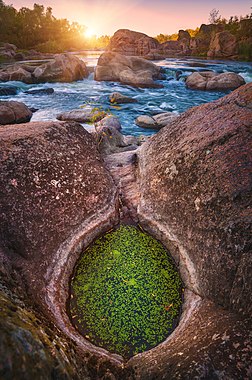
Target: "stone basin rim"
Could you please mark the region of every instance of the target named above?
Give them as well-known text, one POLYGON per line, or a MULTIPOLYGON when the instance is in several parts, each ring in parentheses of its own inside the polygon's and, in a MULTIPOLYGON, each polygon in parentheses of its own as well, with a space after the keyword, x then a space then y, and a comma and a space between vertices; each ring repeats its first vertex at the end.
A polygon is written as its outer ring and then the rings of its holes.
MULTIPOLYGON (((117 366, 124 366, 125 363, 129 363, 133 360, 137 360, 138 357, 143 357, 146 353, 168 344, 184 326, 192 313, 201 301, 201 298, 192 291, 187 288, 185 283, 185 291, 183 297, 182 310, 177 327, 174 330, 165 340, 156 346, 149 350, 138 354, 128 359, 124 359, 121 355, 110 352, 102 348, 97 346, 86 339, 74 328, 67 312, 67 302, 69 295, 69 280, 82 251, 90 245, 90 243, 110 229, 116 227, 120 222, 118 214, 118 195, 116 190, 113 195, 114 203, 107 206, 98 214, 87 219, 75 232, 67 241, 63 243, 56 253, 54 260, 46 274, 48 280, 48 284, 45 290, 45 301, 51 316, 58 327, 86 353, 97 354, 107 359, 117 366)), ((157 232, 154 229, 150 228, 144 230, 155 238, 162 242, 165 248, 168 249, 166 244, 157 232)), ((182 277, 179 268, 177 268, 181 277, 182 277)), ((143 223, 144 228, 146 223, 143 223)))

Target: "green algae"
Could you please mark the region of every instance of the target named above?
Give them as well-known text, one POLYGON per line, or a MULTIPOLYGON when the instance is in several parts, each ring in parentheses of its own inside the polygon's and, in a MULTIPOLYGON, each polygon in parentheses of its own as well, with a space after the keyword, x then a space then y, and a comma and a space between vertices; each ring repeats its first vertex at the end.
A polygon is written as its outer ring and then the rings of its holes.
POLYGON ((99 346, 128 358, 140 352, 146 351, 160 343, 173 331, 178 321, 182 300, 182 283, 173 262, 160 242, 147 234, 132 226, 122 226, 116 230, 108 233, 98 239, 86 250, 76 266, 75 274, 71 283, 70 312, 72 322, 81 333, 93 343, 99 346))

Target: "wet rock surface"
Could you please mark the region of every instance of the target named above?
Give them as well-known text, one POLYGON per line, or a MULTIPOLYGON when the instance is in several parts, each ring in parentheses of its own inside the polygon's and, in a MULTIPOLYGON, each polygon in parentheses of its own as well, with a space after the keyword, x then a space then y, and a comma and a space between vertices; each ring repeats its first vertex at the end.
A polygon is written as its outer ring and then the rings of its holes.
POLYGON ((95 75, 94 79, 98 81, 116 81, 138 87, 162 87, 162 85, 156 83, 155 80, 157 79, 161 79, 161 68, 150 62, 142 58, 136 57, 127 57, 121 54, 116 53, 112 52, 106 52, 101 55, 98 61, 95 71, 95 75))
POLYGON ((64 112, 61 114, 57 115, 57 119, 61 121, 74 121, 84 123, 84 122, 88 122, 93 123, 102 119, 107 115, 106 112, 103 111, 96 107, 90 106, 91 105, 86 105, 79 109, 64 112))
POLYGON ((191 89, 202 90, 224 91, 229 90, 233 90, 245 84, 245 80, 239 75, 235 73, 224 73, 218 74, 210 71, 208 72, 197 72, 193 73, 187 77, 186 82, 186 86, 191 89))
POLYGON ((137 100, 133 98, 126 96, 118 92, 115 92, 111 94, 109 98, 110 103, 115 104, 119 104, 132 103, 137 102, 137 100))
POLYGON ((39 95, 50 95, 54 93, 54 89, 52 88, 47 88, 43 89, 31 89, 23 92, 26 94, 39 95))
POLYGON ((178 115, 172 112, 164 112, 166 113, 161 113, 153 116, 143 115, 140 116, 136 118, 135 123, 139 126, 143 128, 156 129, 158 130, 169 124, 173 121, 178 117, 178 115))
POLYGON ((13 101, 0 101, 0 125, 13 124, 24 123, 29 122, 32 116, 32 112, 24 103, 13 101))
POLYGON ((0 90, 0 96, 4 96, 15 95, 17 94, 18 90, 17 88, 13 86, 3 87, 1 85, 0 90))

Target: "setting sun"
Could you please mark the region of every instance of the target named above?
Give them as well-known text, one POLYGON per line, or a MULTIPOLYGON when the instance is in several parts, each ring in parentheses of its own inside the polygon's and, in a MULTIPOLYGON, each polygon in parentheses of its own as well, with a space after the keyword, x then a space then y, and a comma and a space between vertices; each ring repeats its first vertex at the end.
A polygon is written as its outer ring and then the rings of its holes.
POLYGON ((95 36, 96 35, 96 31, 95 30, 91 28, 87 28, 84 32, 83 35, 84 33, 84 37, 89 38, 91 38, 95 36))

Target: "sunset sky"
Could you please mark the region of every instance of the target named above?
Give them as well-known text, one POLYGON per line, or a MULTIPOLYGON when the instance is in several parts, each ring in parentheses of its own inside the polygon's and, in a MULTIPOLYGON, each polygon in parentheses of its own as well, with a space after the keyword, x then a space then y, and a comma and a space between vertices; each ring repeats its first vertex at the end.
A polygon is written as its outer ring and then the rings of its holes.
POLYGON ((71 21, 76 21, 86 26, 90 32, 98 36, 104 34, 112 35, 118 29, 125 28, 143 32, 149 35, 154 36, 160 33, 169 34, 175 33, 180 29, 195 28, 202 23, 208 23, 209 12, 214 8, 219 9, 221 16, 228 18, 232 15, 245 15, 251 12, 252 0, 222 0, 207 2, 200 0, 192 1, 178 0, 180 1, 158 0, 64 0, 17 0, 9 1, 5 0, 5 4, 12 4, 15 8, 26 7, 32 8, 34 3, 42 4, 46 7, 50 5, 53 9, 53 14, 58 18, 66 18, 71 21))

